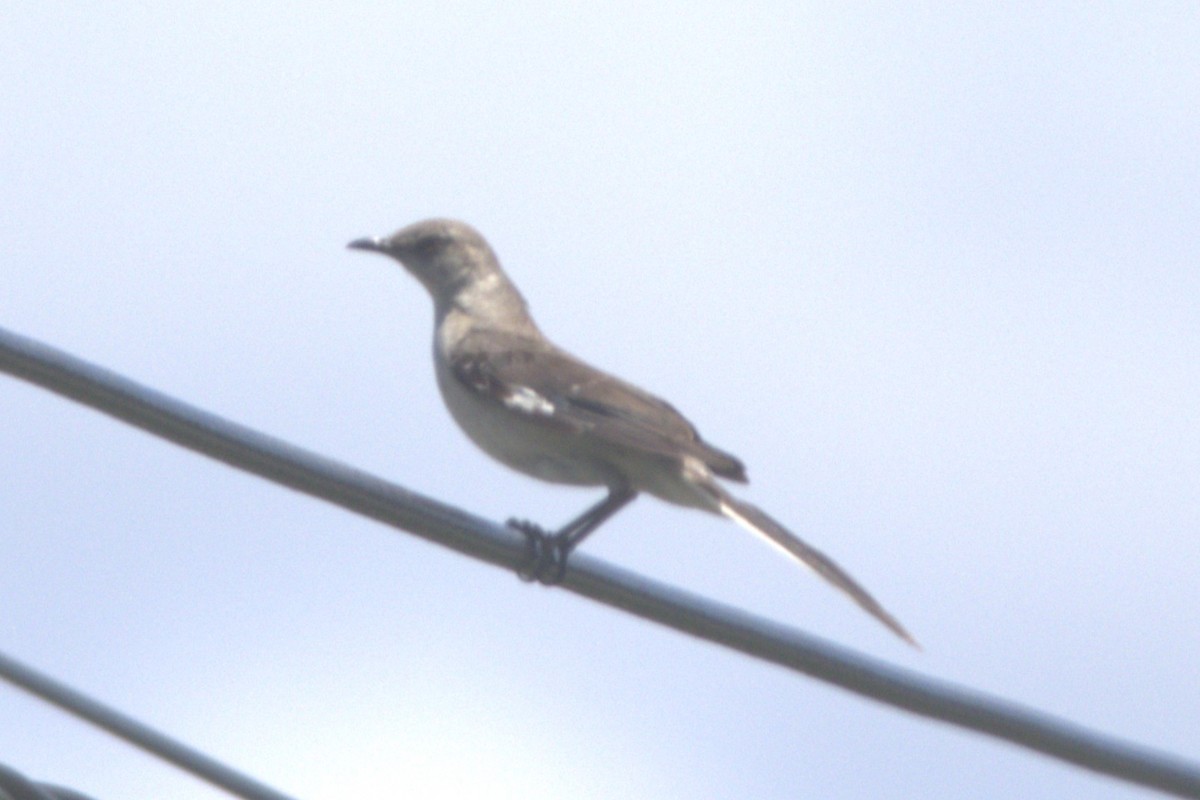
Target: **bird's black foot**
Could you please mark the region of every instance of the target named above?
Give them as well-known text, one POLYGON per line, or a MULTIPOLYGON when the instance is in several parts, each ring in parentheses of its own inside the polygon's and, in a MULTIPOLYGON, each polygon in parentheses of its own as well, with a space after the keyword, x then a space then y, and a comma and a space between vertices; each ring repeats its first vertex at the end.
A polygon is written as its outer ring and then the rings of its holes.
POLYGON ((518 568, 517 573, 522 580, 529 582, 535 581, 550 586, 560 583, 565 573, 568 550, 561 535, 547 533, 543 528, 527 520, 511 519, 507 521, 508 526, 522 533, 526 539, 528 556, 525 562, 518 568))

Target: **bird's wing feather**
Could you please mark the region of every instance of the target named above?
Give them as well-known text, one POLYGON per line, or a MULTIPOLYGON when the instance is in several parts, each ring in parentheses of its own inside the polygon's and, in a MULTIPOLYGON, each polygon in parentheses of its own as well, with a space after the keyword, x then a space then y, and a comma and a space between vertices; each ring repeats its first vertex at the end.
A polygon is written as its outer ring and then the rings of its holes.
POLYGON ((689 455, 699 458, 716 474, 736 481, 746 481, 743 464, 735 457, 703 442, 694 427, 670 404, 626 382, 595 369, 560 350, 526 338, 490 331, 483 335, 469 335, 462 340, 449 362, 455 378, 473 391, 500 402, 537 422, 605 439, 641 451, 674 458, 689 455))

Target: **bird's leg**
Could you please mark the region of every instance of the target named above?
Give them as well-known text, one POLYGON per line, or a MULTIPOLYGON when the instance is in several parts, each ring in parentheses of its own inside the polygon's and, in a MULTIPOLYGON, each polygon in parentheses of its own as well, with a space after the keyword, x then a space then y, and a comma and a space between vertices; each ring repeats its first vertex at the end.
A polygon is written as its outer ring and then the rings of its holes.
POLYGON ((565 571, 567 557, 587 536, 636 497, 637 493, 627 486, 611 487, 608 495, 553 534, 548 534, 543 528, 529 521, 510 519, 507 524, 525 535, 529 554, 527 560, 518 568, 518 575, 525 581, 537 581, 546 585, 554 585, 561 581, 565 571))

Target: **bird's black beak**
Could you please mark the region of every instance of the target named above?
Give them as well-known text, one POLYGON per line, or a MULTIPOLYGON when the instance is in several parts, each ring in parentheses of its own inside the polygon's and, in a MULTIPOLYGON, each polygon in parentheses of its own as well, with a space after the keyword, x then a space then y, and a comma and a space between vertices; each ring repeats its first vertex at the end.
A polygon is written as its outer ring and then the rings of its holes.
POLYGON ((356 249, 377 252, 384 252, 384 247, 380 239, 373 237, 364 237, 350 242, 347 246, 350 249, 356 249))

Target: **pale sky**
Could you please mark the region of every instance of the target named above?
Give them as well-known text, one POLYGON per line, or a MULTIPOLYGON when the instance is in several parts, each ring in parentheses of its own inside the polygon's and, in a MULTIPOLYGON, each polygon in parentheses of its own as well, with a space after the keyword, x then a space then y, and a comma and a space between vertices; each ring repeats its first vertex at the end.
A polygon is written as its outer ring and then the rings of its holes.
MULTIPOLYGON (((431 303, 398 265, 344 250, 345 242, 435 215, 465 218, 488 237, 545 331, 576 354, 672 400, 710 440, 748 463, 748 498, 835 557, 911 629, 926 649, 913 653, 838 594, 729 522, 643 498, 586 543, 588 553, 912 668, 1197 761, 1200 691, 1200 13, 1194 3, 901 10, 886 4, 606 5, 601 9, 481 4, 178 4, 138 12, 18 1, 0 17, 0 323, 214 412, 494 520, 521 515, 555 526, 597 499, 596 492, 551 487, 507 471, 473 449, 441 408, 429 363, 431 303)), ((25 384, 0 376, 0 649, 296 797, 311 798, 1135 798, 1146 792, 886 707, 487 567, 182 450, 25 384)), ((0 763, 97 797, 213 798, 221 794, 16 690, 0 684, 0 763)))

